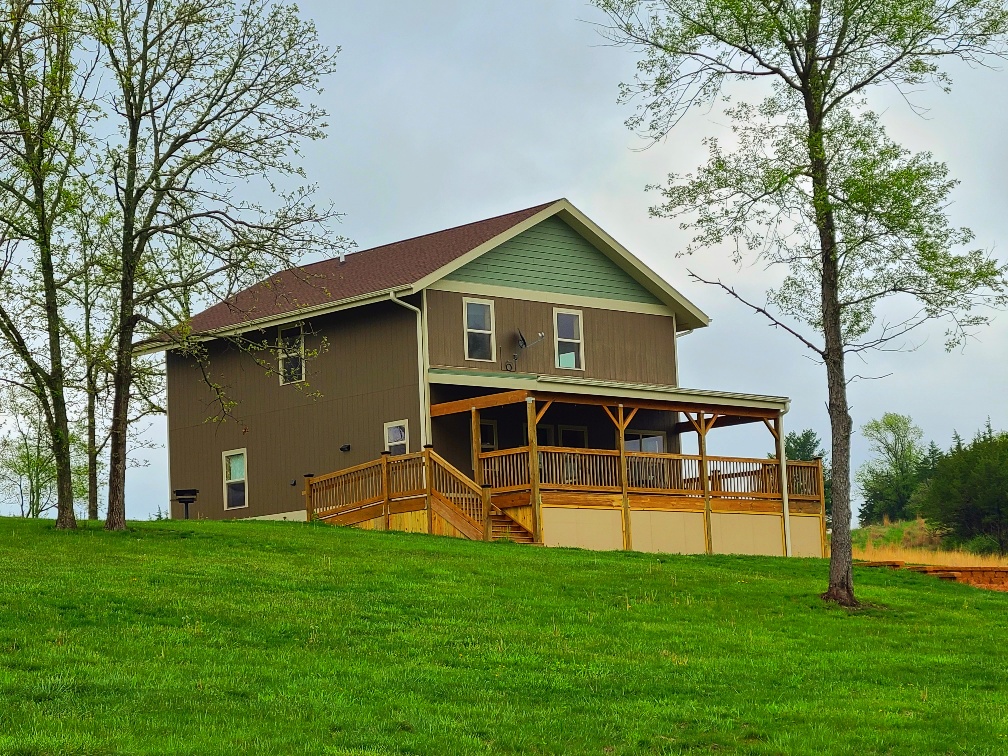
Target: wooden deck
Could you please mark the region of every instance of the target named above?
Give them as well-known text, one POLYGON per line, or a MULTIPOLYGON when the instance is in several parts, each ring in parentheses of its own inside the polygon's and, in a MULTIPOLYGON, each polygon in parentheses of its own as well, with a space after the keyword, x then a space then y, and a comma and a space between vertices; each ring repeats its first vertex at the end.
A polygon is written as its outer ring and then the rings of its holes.
POLYGON ((609 450, 527 446, 478 454, 474 481, 431 449, 394 458, 386 454, 374 462, 308 479, 305 492, 308 519, 342 525, 443 534, 478 540, 508 539, 526 543, 543 543, 543 509, 611 510, 620 516, 623 548, 633 548, 632 520, 640 512, 678 512, 702 514, 704 551, 717 552, 712 524, 720 515, 775 515, 780 518, 782 553, 788 553, 786 525, 796 517, 815 517, 825 552, 825 516, 821 462, 788 462, 783 467, 778 460, 609 450))

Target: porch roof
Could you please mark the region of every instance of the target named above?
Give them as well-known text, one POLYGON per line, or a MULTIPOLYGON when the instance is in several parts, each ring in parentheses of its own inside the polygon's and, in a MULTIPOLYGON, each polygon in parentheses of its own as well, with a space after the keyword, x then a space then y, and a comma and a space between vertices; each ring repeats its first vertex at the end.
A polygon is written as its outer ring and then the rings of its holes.
MULTIPOLYGON (((789 410, 790 399, 784 397, 693 389, 670 386, 625 383, 599 380, 542 375, 538 376, 490 377, 468 371, 446 371, 432 368, 429 375, 432 383, 485 388, 487 393, 473 397, 431 405, 431 416, 435 417, 491 407, 523 402, 529 399, 546 402, 589 404, 612 407, 621 404, 631 408, 700 413, 716 417, 713 427, 725 426, 773 419, 789 410)), ((683 430, 689 430, 691 425, 685 422, 683 430)))

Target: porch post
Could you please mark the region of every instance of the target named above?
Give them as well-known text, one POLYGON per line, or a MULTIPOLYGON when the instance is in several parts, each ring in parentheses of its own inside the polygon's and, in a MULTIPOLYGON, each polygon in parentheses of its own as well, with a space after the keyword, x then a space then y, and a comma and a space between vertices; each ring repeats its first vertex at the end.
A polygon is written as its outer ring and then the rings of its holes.
POLYGON ((620 467, 620 475, 622 502, 623 528, 623 542, 625 550, 632 550, 631 517, 628 494, 628 474, 625 444, 625 430, 627 425, 624 415, 624 406, 621 402, 618 406, 617 422, 618 444, 620 467))
POLYGON ((827 546, 826 518, 823 459, 818 457, 817 462, 818 488, 820 500, 821 544, 822 556, 825 558, 829 557, 827 546))
POLYGON ((483 540, 487 542, 492 541, 492 535, 491 512, 492 508, 491 487, 488 485, 481 485, 482 503, 483 527, 483 540))
POLYGON ((537 437, 537 416, 535 399, 529 396, 526 401, 528 432, 528 439, 529 459, 528 464, 531 494, 530 500, 533 517, 533 536, 536 543, 543 543, 539 464, 537 437))
POLYGON ((785 439, 783 424, 783 413, 779 413, 774 421, 774 426, 780 475, 780 485, 782 501, 784 550, 785 556, 792 556, 792 548, 789 509, 787 464, 786 454, 785 439))
POLYGON ((702 488, 704 500, 705 544, 707 554, 712 554, 712 523, 711 496, 708 467, 706 440, 707 427, 705 415, 702 411, 698 411, 696 425, 699 439, 700 469, 702 488))
POLYGON ((433 449, 433 445, 427 443, 423 448, 423 464, 424 476, 425 498, 425 506, 427 529, 428 534, 433 532, 432 490, 433 490, 431 453, 433 449))
POLYGON ((390 529, 390 496, 389 473, 389 465, 390 453, 387 449, 381 452, 381 474, 383 502, 383 514, 385 531, 390 529))
POLYGON ((473 479, 477 485, 482 485, 482 468, 480 456, 481 450, 480 413, 476 407, 471 407, 471 431, 472 453, 473 479))

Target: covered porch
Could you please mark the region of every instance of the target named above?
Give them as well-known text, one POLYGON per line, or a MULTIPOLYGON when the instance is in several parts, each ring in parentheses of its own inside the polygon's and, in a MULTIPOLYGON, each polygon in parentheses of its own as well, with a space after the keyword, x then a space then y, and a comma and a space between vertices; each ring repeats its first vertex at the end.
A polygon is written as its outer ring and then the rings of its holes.
POLYGON ((785 461, 783 419, 788 400, 774 397, 753 397, 675 389, 667 398, 606 395, 603 391, 568 393, 540 388, 489 392, 455 386, 441 388, 430 410, 433 446, 444 458, 486 492, 494 508, 527 529, 533 541, 547 545, 687 553, 741 553, 808 556, 825 556, 825 519, 821 461, 785 461), (715 430, 755 423, 766 429, 777 457, 709 456, 707 439, 715 430), (682 453, 684 436, 695 440, 696 453, 682 453))

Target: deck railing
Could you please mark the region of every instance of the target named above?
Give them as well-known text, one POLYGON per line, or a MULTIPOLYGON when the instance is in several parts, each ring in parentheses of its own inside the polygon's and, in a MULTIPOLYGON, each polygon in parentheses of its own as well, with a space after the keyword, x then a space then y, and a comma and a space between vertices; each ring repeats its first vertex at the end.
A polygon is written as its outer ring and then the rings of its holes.
MULTIPOLYGON (((614 450, 580 449, 557 447, 538 447, 540 486, 549 489, 608 492, 622 490, 619 452, 614 450)), ((666 453, 626 452, 627 490, 636 493, 661 493, 684 497, 703 497, 703 460, 701 456, 666 453)), ((781 498, 780 472, 777 460, 770 458, 748 458, 708 456, 706 466, 711 499, 764 499, 777 500, 781 498)), ((530 489, 528 446, 480 453, 482 482, 492 487, 495 493, 530 489)), ((788 461, 787 470, 790 498, 817 501, 820 497, 820 461, 788 461)))

